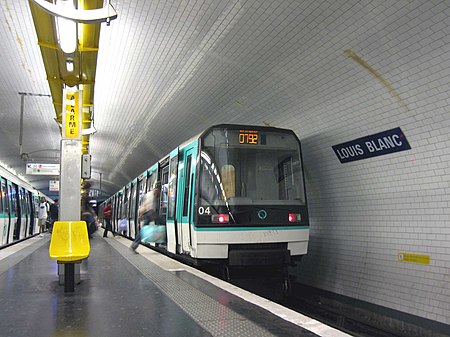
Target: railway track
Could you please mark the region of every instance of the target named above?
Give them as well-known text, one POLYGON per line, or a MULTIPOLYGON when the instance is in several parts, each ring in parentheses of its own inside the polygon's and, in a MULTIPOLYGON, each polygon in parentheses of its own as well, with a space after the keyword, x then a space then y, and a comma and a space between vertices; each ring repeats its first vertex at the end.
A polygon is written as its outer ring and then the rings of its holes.
POLYGON ((255 281, 255 279, 239 279, 230 281, 235 285, 280 304, 290 309, 315 319, 353 336, 360 337, 397 337, 412 336, 408 334, 399 334, 392 331, 388 331, 378 326, 372 325, 369 318, 365 315, 357 316, 347 312, 338 305, 331 305, 332 301, 323 300, 323 296, 310 291, 305 291, 304 287, 292 281, 292 293, 287 297, 282 298, 282 287, 277 283, 281 282, 272 279, 255 281))

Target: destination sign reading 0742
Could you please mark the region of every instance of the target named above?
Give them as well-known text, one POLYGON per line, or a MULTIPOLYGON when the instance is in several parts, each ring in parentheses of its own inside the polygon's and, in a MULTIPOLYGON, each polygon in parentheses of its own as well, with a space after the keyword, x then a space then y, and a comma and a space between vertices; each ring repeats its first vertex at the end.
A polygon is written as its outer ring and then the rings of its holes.
POLYGON ((256 130, 239 130, 239 144, 244 144, 257 145, 258 143, 258 131, 256 130))

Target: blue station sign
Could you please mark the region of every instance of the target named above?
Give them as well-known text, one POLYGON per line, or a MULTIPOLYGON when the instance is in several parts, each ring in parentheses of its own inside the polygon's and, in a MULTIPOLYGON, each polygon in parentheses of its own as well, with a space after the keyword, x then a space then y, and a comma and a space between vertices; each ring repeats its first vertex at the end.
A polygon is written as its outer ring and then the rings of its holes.
POLYGON ((350 141, 332 146, 335 153, 341 163, 345 163, 383 155, 407 150, 411 149, 405 135, 399 127, 393 129, 375 134, 363 137, 350 141))

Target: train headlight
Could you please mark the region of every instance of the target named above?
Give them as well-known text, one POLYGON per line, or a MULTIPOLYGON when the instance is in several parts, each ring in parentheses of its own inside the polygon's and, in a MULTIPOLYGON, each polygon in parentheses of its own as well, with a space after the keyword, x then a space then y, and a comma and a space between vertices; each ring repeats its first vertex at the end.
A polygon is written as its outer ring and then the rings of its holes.
POLYGON ((212 223, 228 223, 229 221, 229 215, 227 214, 213 214, 211 217, 212 223))
POLYGON ((288 216, 288 218, 289 222, 293 223, 297 222, 301 222, 301 214, 297 213, 290 213, 288 216))

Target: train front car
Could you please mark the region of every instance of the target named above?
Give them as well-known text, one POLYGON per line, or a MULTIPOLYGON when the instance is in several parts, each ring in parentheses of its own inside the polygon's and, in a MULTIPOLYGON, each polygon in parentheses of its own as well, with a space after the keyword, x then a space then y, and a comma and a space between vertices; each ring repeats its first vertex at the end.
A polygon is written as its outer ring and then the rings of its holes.
POLYGON ((192 255, 200 259, 223 259, 227 274, 228 267, 286 266, 291 263, 292 257, 299 257, 307 253, 309 234, 309 225, 301 156, 300 142, 293 131, 269 127, 253 127, 230 125, 221 125, 210 128, 200 136, 200 160, 195 223, 195 249, 192 255))

